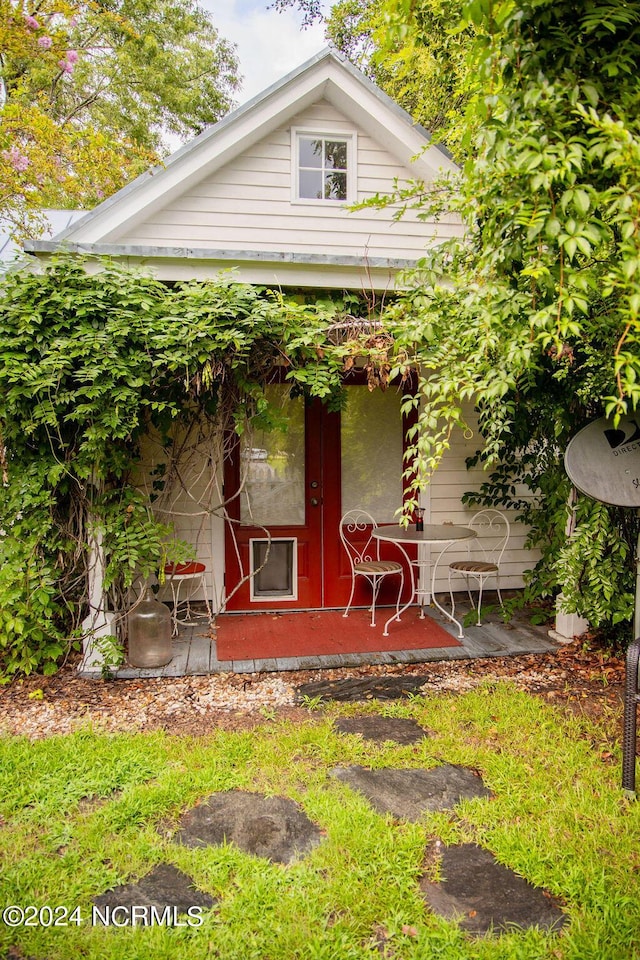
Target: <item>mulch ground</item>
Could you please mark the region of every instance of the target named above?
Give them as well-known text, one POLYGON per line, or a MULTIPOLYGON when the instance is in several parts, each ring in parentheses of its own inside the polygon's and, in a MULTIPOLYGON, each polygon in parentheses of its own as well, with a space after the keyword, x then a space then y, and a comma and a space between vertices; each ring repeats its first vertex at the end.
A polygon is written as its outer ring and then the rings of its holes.
MULTIPOLYGON (((0 687, 0 732, 36 738, 67 733, 85 726, 112 732, 164 730, 174 735, 203 735, 219 728, 230 730, 246 729, 277 717, 300 719, 310 716, 301 700, 299 688, 321 680, 370 679, 373 687, 379 678, 401 675, 424 678, 423 693, 465 692, 485 681, 510 680, 515 686, 575 714, 586 715, 604 722, 614 738, 621 727, 624 681, 624 658, 603 650, 586 648, 580 640, 549 654, 432 663, 257 674, 218 674, 213 676, 112 681, 77 677, 74 664, 69 664, 52 677, 31 676, 0 687)), ((357 686, 366 691, 366 683, 357 686)))

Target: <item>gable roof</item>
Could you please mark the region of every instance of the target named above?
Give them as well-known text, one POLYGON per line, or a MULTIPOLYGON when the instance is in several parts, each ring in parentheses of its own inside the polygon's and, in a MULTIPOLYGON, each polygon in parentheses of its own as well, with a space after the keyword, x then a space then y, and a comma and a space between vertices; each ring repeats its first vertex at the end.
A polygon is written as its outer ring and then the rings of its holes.
MULTIPOLYGON (((190 188, 215 172, 320 99, 326 100, 365 131, 404 165, 412 158, 411 169, 416 179, 432 180, 438 172, 457 170, 456 166, 445 148, 430 142, 430 135, 405 111, 334 49, 327 48, 189 142, 169 157, 163 165, 150 169, 49 241, 31 241, 24 247, 29 252, 46 254, 61 250, 148 259, 165 258, 176 260, 206 259, 224 262, 231 259, 243 261, 259 259, 249 251, 239 258, 237 251, 144 247, 122 243, 122 239, 159 207, 168 204, 190 188)), ((297 262, 318 263, 317 257, 293 254, 297 262)), ((411 264, 388 261, 386 266, 394 270, 411 264)))

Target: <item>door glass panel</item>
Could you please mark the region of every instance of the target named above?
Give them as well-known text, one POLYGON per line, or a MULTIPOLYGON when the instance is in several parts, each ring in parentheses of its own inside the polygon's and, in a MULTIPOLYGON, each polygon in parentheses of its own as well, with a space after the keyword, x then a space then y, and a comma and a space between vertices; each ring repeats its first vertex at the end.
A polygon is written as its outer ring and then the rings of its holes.
POLYGON ((303 525, 305 520, 305 411, 303 398, 290 399, 288 386, 279 384, 267 386, 267 399, 283 412, 283 429, 253 430, 249 436, 243 438, 241 460, 241 479, 247 476, 241 495, 241 522, 246 524, 277 525, 303 525))
POLYGON ((341 415, 342 512, 357 508, 365 509, 379 522, 392 522, 395 518, 395 513, 402 505, 403 440, 401 408, 402 396, 395 390, 369 392, 365 385, 349 387, 347 392, 348 400, 346 409, 341 415))

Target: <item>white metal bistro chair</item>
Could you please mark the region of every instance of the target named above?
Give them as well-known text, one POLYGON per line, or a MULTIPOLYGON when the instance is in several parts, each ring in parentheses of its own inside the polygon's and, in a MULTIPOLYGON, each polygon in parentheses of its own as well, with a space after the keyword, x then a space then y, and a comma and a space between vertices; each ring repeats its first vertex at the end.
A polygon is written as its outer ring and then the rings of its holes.
POLYGON ((399 613, 401 596, 404 583, 404 572, 401 562, 380 559, 380 542, 373 539, 372 532, 378 525, 370 514, 357 508, 345 513, 340 522, 340 537, 350 562, 352 580, 350 597, 343 616, 347 618, 353 600, 357 578, 362 577, 368 580, 372 588, 371 627, 375 626, 375 607, 381 584, 385 577, 400 574, 400 583, 396 605, 396 617, 399 613))
POLYGON ((492 509, 485 509, 476 513, 467 526, 476 531, 477 537, 469 540, 467 545, 468 555, 467 559, 452 562, 449 566, 449 589, 453 613, 455 609, 455 603, 451 577, 464 576, 471 604, 475 608, 469 581, 473 578, 478 584, 477 625, 481 625, 481 608, 484 585, 488 579, 495 578, 499 602, 503 605, 500 590, 500 564, 510 536, 510 523, 502 512, 492 509))

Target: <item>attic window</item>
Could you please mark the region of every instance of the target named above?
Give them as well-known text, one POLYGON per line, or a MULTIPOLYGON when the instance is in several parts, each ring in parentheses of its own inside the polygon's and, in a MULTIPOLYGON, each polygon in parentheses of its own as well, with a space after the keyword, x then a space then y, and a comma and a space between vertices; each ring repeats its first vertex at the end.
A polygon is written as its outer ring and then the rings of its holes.
POLYGON ((352 185, 355 171, 354 154, 354 137, 350 136, 294 131, 293 146, 295 176, 294 199, 303 202, 348 202, 355 199, 352 185))

